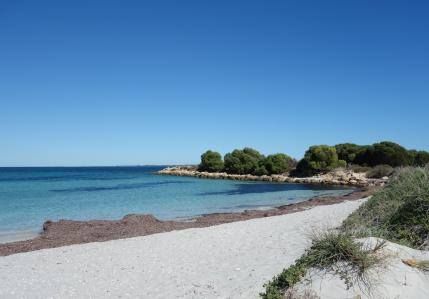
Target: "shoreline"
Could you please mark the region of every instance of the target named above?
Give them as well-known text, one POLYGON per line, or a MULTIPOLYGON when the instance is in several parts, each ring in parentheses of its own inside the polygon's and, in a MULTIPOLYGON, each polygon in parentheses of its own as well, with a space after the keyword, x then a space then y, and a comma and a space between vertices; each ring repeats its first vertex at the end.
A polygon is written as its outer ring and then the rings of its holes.
POLYGON ((264 284, 305 253, 310 243, 309 235, 313 229, 336 227, 363 203, 364 200, 348 201, 330 206, 318 206, 299 213, 241 221, 208 227, 182 230, 99 243, 90 243, 12 255, 0 258, 0 268, 5 275, 0 275, 0 297, 27 298, 37 296, 41 298, 121 298, 258 298, 258 294, 264 291, 264 284))
POLYGON ((271 175, 265 175, 259 176, 248 174, 230 174, 223 172, 206 172, 198 171, 196 166, 171 166, 155 172, 160 175, 179 176, 191 177, 207 179, 219 179, 245 181, 257 181, 283 183, 308 184, 331 185, 359 187, 380 186, 384 186, 388 179, 389 178, 375 179, 367 178, 364 173, 358 173, 348 170, 334 170, 328 173, 310 177, 291 177, 285 174, 271 175))
POLYGON ((107 241, 149 235, 177 230, 182 230, 190 228, 199 228, 234 222, 266 217, 276 216, 299 212, 309 209, 316 206, 330 205, 346 201, 352 201, 367 197, 374 193, 377 187, 364 187, 355 190, 348 194, 340 196, 316 196, 302 202, 294 203, 264 210, 246 210, 242 212, 220 213, 207 214, 180 221, 175 220, 165 221, 159 220, 152 215, 142 214, 133 214, 127 215, 119 220, 100 220, 78 221, 71 220, 47 221, 43 224, 43 230, 36 238, 27 240, 0 244, 0 256, 6 256, 19 253, 78 244, 107 241))

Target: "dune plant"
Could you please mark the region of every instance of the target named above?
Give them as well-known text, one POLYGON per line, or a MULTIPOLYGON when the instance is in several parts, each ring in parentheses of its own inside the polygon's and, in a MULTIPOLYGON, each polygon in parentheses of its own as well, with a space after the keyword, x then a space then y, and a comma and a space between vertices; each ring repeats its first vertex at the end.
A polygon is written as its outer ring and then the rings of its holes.
POLYGON ((307 273, 310 268, 314 269, 338 274, 340 278, 344 280, 347 286, 350 287, 356 283, 369 289, 370 283, 368 276, 368 270, 380 264, 384 259, 374 252, 382 248, 382 244, 377 246, 373 249, 364 248, 363 244, 355 241, 352 235, 338 230, 332 231, 316 232, 312 237, 312 243, 310 248, 306 251, 304 255, 295 261, 296 262, 265 285, 265 292, 260 294, 263 299, 281 299, 287 290, 291 288, 299 282, 307 273))
POLYGON ((408 167, 400 170, 390 180, 387 186, 376 193, 364 204, 344 221, 342 228, 359 236, 374 236, 384 238, 402 244, 416 248, 420 247, 427 243, 429 239, 429 167, 421 168, 417 168, 408 167))

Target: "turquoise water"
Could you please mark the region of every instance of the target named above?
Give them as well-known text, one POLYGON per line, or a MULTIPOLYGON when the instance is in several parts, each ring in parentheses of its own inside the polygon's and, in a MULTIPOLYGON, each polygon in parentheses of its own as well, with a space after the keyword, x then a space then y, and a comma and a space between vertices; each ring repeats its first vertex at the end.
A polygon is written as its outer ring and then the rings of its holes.
POLYGON ((44 221, 64 219, 82 220, 97 219, 119 219, 129 213, 146 213, 155 215, 159 219, 173 219, 217 212, 242 211, 246 209, 259 209, 306 200, 316 195, 339 194, 346 194, 352 190, 344 187, 328 187, 312 185, 246 182, 222 180, 209 180, 184 177, 162 176, 153 173, 163 167, 78 167, 76 168, 0 168, 0 240, 15 234, 29 234, 39 232, 44 221))

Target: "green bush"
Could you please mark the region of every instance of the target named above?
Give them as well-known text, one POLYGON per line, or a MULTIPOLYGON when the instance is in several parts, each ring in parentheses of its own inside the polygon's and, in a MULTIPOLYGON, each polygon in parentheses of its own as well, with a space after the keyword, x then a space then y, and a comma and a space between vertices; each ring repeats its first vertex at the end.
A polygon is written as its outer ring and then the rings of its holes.
POLYGON ((403 166, 407 166, 411 165, 411 159, 410 155, 406 149, 398 144, 392 142, 384 141, 385 142, 376 143, 368 147, 357 155, 355 159, 356 163, 361 165, 374 166, 378 165, 383 164, 389 165, 393 167, 403 166))
POLYGON ((284 154, 278 153, 280 154, 275 154, 267 156, 263 161, 264 166, 268 173, 271 174, 280 174, 288 172, 292 169, 294 163, 292 158, 284 154))
POLYGON ((292 174, 299 176, 310 176, 322 172, 326 172, 338 167, 345 167, 347 163, 343 160, 339 160, 336 151, 335 147, 330 146, 326 145, 320 145, 316 146, 312 146, 307 150, 303 159, 297 164, 296 171, 292 174))
POLYGON ((352 143, 342 143, 344 144, 339 144, 335 145, 336 150, 338 157, 339 160, 343 160, 347 162, 345 163, 352 164, 355 162, 355 158, 367 148, 364 146, 357 145, 352 143))
POLYGON ((209 150, 202 154, 201 157, 201 163, 199 164, 198 171, 217 172, 222 171, 224 167, 224 163, 222 159, 222 157, 218 152, 214 152, 214 151, 209 150))
POLYGON ((231 153, 226 154, 224 158, 224 167, 226 172, 232 174, 254 174, 256 170, 260 165, 261 161, 265 158, 259 152, 253 149, 249 148, 245 148, 242 150, 235 150, 231 153))
POLYGON ((388 177, 393 174, 394 170, 391 166, 387 165, 378 165, 371 169, 366 172, 366 177, 371 178, 379 178, 388 177))

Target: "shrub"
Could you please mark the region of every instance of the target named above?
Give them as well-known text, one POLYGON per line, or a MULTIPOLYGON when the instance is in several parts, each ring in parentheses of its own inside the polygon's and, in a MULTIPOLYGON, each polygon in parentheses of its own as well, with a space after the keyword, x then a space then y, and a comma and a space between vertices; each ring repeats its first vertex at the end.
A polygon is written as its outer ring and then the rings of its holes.
POLYGON ((242 150, 235 150, 231 153, 226 154, 224 158, 224 165, 226 173, 237 174, 253 174, 260 164, 264 157, 257 151, 253 149, 249 148, 245 148, 242 150))
POLYGON ((290 157, 284 154, 278 153, 280 154, 275 154, 267 156, 264 160, 263 163, 265 167, 265 168, 269 174, 281 174, 290 171, 293 166, 293 159, 290 157))
POLYGON ((367 171, 366 173, 366 177, 371 178, 381 178, 391 176, 389 175, 393 174, 394 170, 391 166, 387 165, 378 165, 373 168, 367 171))
POLYGON ((339 144, 335 145, 336 150, 338 157, 339 160, 343 160, 347 162, 346 163, 350 164, 354 163, 355 159, 361 152, 365 151, 366 147, 358 145, 351 143, 342 143, 344 144, 339 144))
POLYGON ((410 155, 406 149, 398 144, 392 142, 384 141, 385 142, 376 143, 368 147, 357 155, 355 159, 356 163, 361 165, 374 166, 382 164, 386 164, 394 167, 403 166, 407 166, 411 164, 411 159, 410 155))
POLYGON ((202 154, 201 157, 201 163, 200 163, 198 168, 200 171, 217 172, 222 171, 224 167, 224 163, 222 159, 222 157, 218 152, 214 152, 214 151, 209 150, 202 154))
POLYGON ((306 152, 304 157, 298 164, 295 172, 293 173, 296 175, 308 176, 313 175, 317 173, 324 172, 331 170, 338 167, 346 167, 346 162, 338 159, 335 147, 324 145, 320 145, 318 146, 311 146, 306 152))

